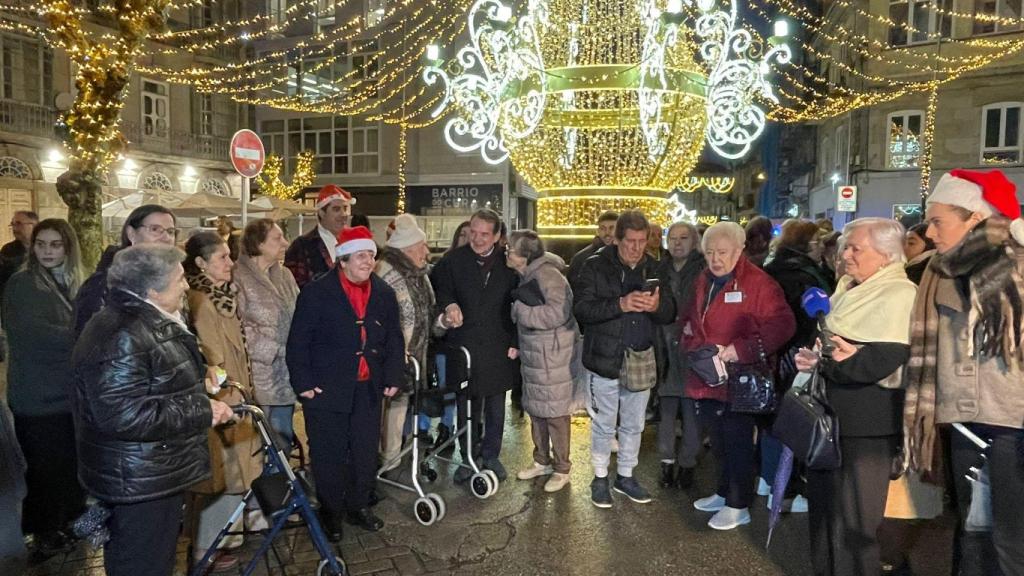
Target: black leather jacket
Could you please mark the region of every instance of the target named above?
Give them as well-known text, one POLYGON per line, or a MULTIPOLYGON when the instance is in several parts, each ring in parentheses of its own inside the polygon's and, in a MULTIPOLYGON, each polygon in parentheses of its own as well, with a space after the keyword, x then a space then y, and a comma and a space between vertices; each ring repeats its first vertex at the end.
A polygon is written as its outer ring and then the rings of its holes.
POLYGON ((193 335, 149 304, 129 293, 115 289, 109 292, 106 307, 89 321, 77 342, 73 355, 74 376, 73 411, 76 423, 79 479, 89 493, 107 503, 134 503, 173 495, 210 476, 210 456, 206 438, 213 416, 203 385, 204 364, 193 335))

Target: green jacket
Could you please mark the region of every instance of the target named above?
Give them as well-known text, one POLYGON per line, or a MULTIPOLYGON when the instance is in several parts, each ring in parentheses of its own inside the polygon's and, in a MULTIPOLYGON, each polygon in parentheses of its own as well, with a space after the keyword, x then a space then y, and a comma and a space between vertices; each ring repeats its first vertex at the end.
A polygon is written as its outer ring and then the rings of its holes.
POLYGON ((8 383, 8 402, 12 413, 27 416, 41 416, 70 412, 69 395, 72 384, 71 354, 74 343, 72 304, 46 271, 25 268, 14 274, 6 285, 2 302, 2 319, 9 346, 8 383))

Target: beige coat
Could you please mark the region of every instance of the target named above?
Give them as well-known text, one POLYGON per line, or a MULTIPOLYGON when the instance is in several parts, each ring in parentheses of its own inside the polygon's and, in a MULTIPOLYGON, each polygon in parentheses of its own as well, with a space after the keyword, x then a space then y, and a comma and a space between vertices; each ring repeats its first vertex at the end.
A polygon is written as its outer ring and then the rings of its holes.
POLYGON ((252 367, 252 382, 258 404, 270 406, 295 404, 296 398, 291 386, 285 356, 285 349, 299 291, 291 272, 279 263, 275 263, 265 272, 260 270, 255 259, 243 254, 239 258, 234 273, 234 282, 239 288, 238 303, 252 367))
MULTIPOLYGON (((251 397, 252 391, 248 361, 240 321, 235 314, 231 314, 214 304, 207 293, 191 289, 187 293, 189 310, 201 351, 209 366, 219 366, 225 370, 228 380, 240 384, 251 397)), ((210 435, 210 449, 213 478, 193 488, 196 492, 215 493, 223 491, 233 494, 243 494, 262 470, 261 458, 256 454, 260 447, 258 436, 248 419, 233 424, 212 429, 210 435)), ((232 405, 243 401, 237 390, 228 389, 219 393, 215 398, 232 405)))
POLYGON ((573 362, 578 330, 572 311, 573 301, 571 288, 561 271, 562 261, 556 255, 546 254, 528 265, 521 279, 520 286, 536 279, 546 302, 538 306, 529 306, 519 301, 513 303, 512 317, 518 328, 519 346, 523 384, 523 408, 532 417, 551 418, 569 415, 573 409, 573 362))
MULTIPOLYGON (((967 354, 969 301, 956 289, 954 282, 943 282, 936 295, 936 302, 939 312, 939 324, 937 366, 936 423, 972 422, 1019 429, 1024 427, 1024 372, 1010 370, 1001 358, 984 358, 981 362, 967 354)), ((1018 269, 1024 268, 1024 260, 1018 259, 1018 269)))

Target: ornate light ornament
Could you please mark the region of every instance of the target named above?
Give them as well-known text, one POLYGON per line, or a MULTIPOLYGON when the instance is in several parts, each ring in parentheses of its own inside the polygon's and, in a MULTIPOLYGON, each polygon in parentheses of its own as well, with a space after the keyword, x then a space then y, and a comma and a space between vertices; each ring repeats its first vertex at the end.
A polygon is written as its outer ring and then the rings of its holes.
POLYGON ((669 218, 668 192, 684 181, 697 162, 706 142, 724 158, 741 158, 764 129, 765 116, 756 99, 776 100, 766 77, 769 61, 789 62, 790 49, 774 36, 766 44, 738 25, 735 0, 723 0, 724 10, 716 0, 528 0, 525 13, 514 19, 511 7, 498 0, 477 0, 468 16, 469 44, 458 51, 453 61, 439 62, 436 48, 427 50, 431 61, 422 74, 427 85, 441 83, 443 99, 432 115, 454 112, 444 128, 449 145, 461 152, 478 151, 487 162, 498 163, 509 158, 539 195, 537 225, 543 235, 568 237, 591 234, 596 215, 604 209, 640 208, 664 224, 669 218))

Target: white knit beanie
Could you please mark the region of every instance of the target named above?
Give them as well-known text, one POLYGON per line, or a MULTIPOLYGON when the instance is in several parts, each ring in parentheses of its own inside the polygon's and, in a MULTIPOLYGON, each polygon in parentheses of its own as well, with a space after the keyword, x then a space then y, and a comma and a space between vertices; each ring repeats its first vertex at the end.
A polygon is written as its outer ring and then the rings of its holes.
POLYGON ((393 232, 386 242, 386 246, 398 249, 406 248, 426 240, 426 234, 418 225, 415 216, 408 214, 401 214, 394 219, 395 228, 393 232))

